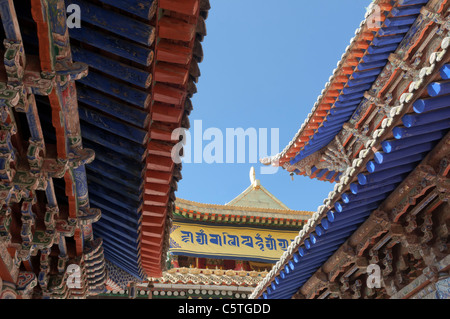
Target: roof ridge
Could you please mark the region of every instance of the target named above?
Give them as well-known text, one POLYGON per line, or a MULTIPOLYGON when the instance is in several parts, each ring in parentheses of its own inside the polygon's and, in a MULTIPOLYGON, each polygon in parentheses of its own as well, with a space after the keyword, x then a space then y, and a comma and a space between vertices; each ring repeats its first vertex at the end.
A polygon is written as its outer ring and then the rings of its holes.
POLYGON ((307 215, 311 215, 315 212, 310 211, 294 210, 291 209, 287 210, 283 209, 265 208, 242 206, 229 205, 213 204, 202 203, 184 199, 177 198, 175 202, 176 208, 180 208, 179 204, 186 204, 206 208, 221 208, 231 210, 241 210, 245 211, 252 210, 262 212, 271 212, 284 214, 288 215, 290 213, 299 214, 301 213, 307 215))

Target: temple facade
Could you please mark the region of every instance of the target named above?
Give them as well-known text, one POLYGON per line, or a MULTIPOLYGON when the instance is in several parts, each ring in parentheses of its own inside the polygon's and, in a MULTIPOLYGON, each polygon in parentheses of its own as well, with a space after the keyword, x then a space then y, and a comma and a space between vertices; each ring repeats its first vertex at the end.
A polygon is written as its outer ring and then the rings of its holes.
POLYGON ((178 198, 175 202, 167 263, 167 268, 160 277, 152 277, 145 281, 124 287, 118 287, 98 297, 119 298, 142 298, 163 299, 167 298, 194 299, 246 299, 272 268, 275 263, 285 251, 311 216, 312 212, 291 210, 266 189, 255 177, 253 167, 250 174, 251 185, 234 199, 225 205, 205 204, 178 198))
POLYGON ((252 293, 251 298, 272 299, 406 299, 413 298, 448 299, 450 295, 450 261, 448 240, 450 223, 450 182, 448 174, 450 169, 450 88, 449 84, 450 56, 448 50, 450 42, 449 3, 445 0, 377 0, 372 3, 366 15, 302 127, 282 152, 273 157, 261 160, 264 164, 279 166, 291 173, 336 182, 335 187, 266 277, 252 293))

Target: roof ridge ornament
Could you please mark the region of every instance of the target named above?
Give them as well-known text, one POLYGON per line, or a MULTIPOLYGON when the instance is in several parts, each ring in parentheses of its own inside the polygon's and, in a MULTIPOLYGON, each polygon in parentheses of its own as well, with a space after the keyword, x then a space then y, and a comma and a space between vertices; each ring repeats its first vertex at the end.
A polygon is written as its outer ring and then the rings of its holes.
POLYGON ((271 166, 276 166, 276 167, 280 166, 279 160, 281 156, 282 152, 273 156, 269 156, 261 158, 259 159, 260 163, 266 166, 273 165, 271 166))
POLYGON ((250 169, 249 175, 250 177, 250 181, 252 185, 254 184, 256 180, 255 175, 255 170, 253 166, 250 169))
POLYGON ((249 175, 251 184, 253 188, 259 188, 260 184, 260 181, 256 179, 256 175, 254 167, 252 166, 250 169, 249 175))

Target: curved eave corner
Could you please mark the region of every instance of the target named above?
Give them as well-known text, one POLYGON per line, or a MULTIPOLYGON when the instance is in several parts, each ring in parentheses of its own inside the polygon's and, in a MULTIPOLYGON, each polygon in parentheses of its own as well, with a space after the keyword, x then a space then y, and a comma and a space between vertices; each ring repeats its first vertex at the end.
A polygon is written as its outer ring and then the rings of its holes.
POLYGON ((351 162, 341 160, 347 154, 341 154, 342 149, 351 145, 356 145, 352 155, 355 159, 368 137, 367 133, 373 128, 364 127, 364 119, 356 110, 364 111, 367 115, 371 109, 378 107, 377 99, 381 88, 377 87, 378 79, 396 63, 394 52, 402 43, 408 31, 421 12, 422 8, 428 1, 423 0, 411 1, 388 1, 381 0, 372 2, 367 11, 365 18, 361 23, 350 43, 329 80, 322 91, 308 116, 295 136, 282 152, 271 158, 262 159, 261 162, 266 165, 280 166, 293 174, 304 175, 324 181, 338 182, 342 174, 351 166, 351 162), (360 121, 355 121, 353 117, 358 117, 360 121))

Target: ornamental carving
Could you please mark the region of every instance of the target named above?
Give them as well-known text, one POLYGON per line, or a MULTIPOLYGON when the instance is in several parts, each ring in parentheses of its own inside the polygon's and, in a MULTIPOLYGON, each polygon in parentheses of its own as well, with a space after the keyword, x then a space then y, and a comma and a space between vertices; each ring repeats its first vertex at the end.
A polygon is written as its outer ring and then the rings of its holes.
POLYGON ((408 252, 416 259, 419 260, 422 258, 420 251, 421 247, 419 240, 417 236, 413 234, 407 234, 402 238, 401 243, 402 245, 407 248, 408 252))
POLYGON ((11 240, 11 236, 9 232, 10 227, 11 223, 11 208, 5 205, 3 205, 0 210, 0 242, 7 243, 11 240))
POLYGON ((390 223, 389 217, 386 212, 379 210, 375 210, 357 231, 351 237, 350 241, 356 245, 356 252, 360 257, 369 245, 373 239, 378 237, 382 234, 388 231, 388 227, 390 223))
POLYGON ((28 93, 47 96, 51 93, 53 89, 55 84, 54 82, 54 78, 45 76, 43 72, 27 70, 23 77, 23 83, 28 89, 28 93))
POLYGON ((297 169, 302 172, 306 172, 306 173, 309 177, 312 173, 312 167, 316 166, 318 169, 322 168, 326 168, 325 163, 320 163, 321 156, 321 152, 316 152, 312 154, 294 164, 286 163, 283 166, 286 170, 291 171, 295 171, 293 170, 297 169), (318 164, 320 167, 317 166, 318 164))
POLYGON ((8 154, 0 154, 0 179, 6 181, 11 182, 13 179, 16 173, 15 166, 15 162, 13 158, 11 153, 6 153, 8 154))
POLYGON ((35 175, 35 176, 40 173, 42 165, 44 160, 45 148, 44 144, 42 140, 36 140, 32 138, 29 139, 29 144, 27 152, 27 157, 28 163, 30 167, 30 174, 35 175))
POLYGON ((385 276, 391 274, 394 268, 393 267, 393 258, 392 249, 387 248, 385 249, 384 250, 384 257, 382 261, 383 266, 384 264, 384 269, 382 270, 382 274, 385 276))
POLYGON ((19 41, 5 39, 3 43, 5 47, 4 60, 5 69, 7 74, 8 80, 8 84, 19 83, 21 82, 24 74, 25 60, 25 56, 22 43, 23 42, 19 41))
POLYGON ((352 165, 350 161, 352 154, 352 150, 350 149, 346 150, 337 134, 334 139, 334 143, 330 143, 327 147, 324 158, 327 164, 327 167, 331 170, 342 172, 352 165))
MULTIPOLYGON (((369 128, 368 126, 365 126, 359 129, 355 127, 356 126, 349 122, 345 123, 344 122, 343 128, 350 134, 357 138, 360 142, 365 143, 372 140, 372 139, 368 134, 370 133, 369 128)), ((347 164, 348 166, 349 164, 349 160, 347 164)))
POLYGON ((158 279, 159 282, 164 283, 169 282, 173 284, 182 283, 186 284, 194 281, 198 284, 205 285, 215 284, 213 285, 236 285, 255 286, 260 283, 265 276, 265 272, 230 272, 226 273, 219 269, 214 270, 208 269, 173 268, 164 272, 162 277, 158 279))
POLYGON ((69 167, 68 162, 67 160, 60 160, 53 158, 44 158, 41 168, 41 171, 45 174, 52 178, 63 178, 66 172, 69 167))
POLYGON ((370 102, 370 104, 375 106, 376 108, 376 112, 382 113, 384 115, 389 115, 392 108, 389 104, 390 104, 393 98, 392 94, 390 93, 386 94, 385 98, 383 99, 380 98, 376 95, 367 91, 364 93, 364 97, 370 102))
POLYGON ((58 76, 61 83, 64 83, 70 81, 75 81, 87 76, 88 74, 88 66, 86 63, 78 62, 72 62, 65 59, 62 60, 58 60, 55 65, 56 72, 58 76))
MULTIPOLYGON (((20 99, 19 91, 13 87, 9 86, 2 82, 0 82, 0 106, 6 106, 7 108, 11 108, 15 107, 18 103, 20 99)), ((7 120, 5 119, 3 112, 7 110, 5 109, 4 111, 2 107, 2 123, 1 123, 3 126, 3 122, 7 120)))
POLYGON ((16 283, 16 289, 18 294, 23 296, 21 298, 25 298, 29 297, 30 293, 31 293, 33 288, 37 285, 37 279, 34 273, 30 272, 20 272, 16 283))
POLYGON ((353 290, 353 294, 352 298, 355 299, 359 299, 361 297, 362 281, 359 279, 357 279, 351 287, 352 292, 353 290))
POLYGON ((413 80, 419 76, 420 71, 415 68, 415 67, 411 65, 401 57, 397 54, 393 53, 391 53, 388 58, 389 61, 394 68, 394 69, 398 69, 399 68, 404 71, 404 73, 403 78, 408 79, 413 80))
POLYGON ((331 282, 335 281, 339 273, 343 272, 345 267, 354 262, 357 256, 355 251, 349 244, 343 244, 337 251, 334 256, 330 261, 330 263, 332 259, 332 263, 328 264, 328 262, 324 265, 324 269, 329 269, 331 266, 331 269, 328 273, 328 280, 331 282))
POLYGON ((327 288, 328 282, 328 277, 322 270, 318 270, 304 285, 300 290, 301 293, 305 295, 307 299, 311 299, 318 293, 325 288, 327 288))
POLYGON ((424 20, 432 21, 433 22, 440 25, 443 29, 450 30, 450 20, 443 15, 426 7, 423 7, 420 12, 424 20))
POLYGON ((69 155, 69 163, 70 167, 75 168, 82 166, 80 165, 85 165, 90 163, 94 160, 95 156, 95 152, 93 150, 85 148, 74 148, 76 149, 71 149, 71 153, 69 155))

